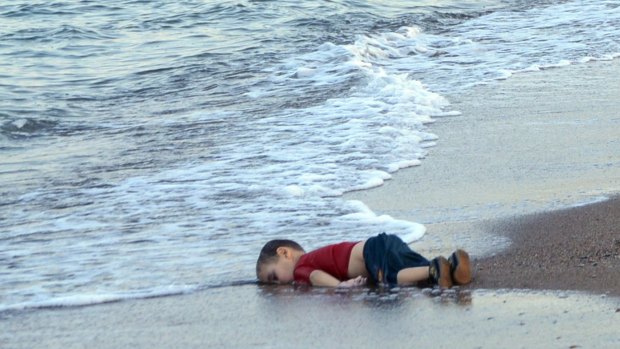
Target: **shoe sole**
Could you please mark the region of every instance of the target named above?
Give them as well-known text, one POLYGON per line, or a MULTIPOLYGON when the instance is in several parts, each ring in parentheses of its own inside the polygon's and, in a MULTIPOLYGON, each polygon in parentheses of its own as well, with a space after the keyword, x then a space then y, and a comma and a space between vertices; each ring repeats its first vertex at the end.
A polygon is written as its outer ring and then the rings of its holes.
POLYGON ((447 289, 452 287, 453 285, 452 279, 450 275, 451 266, 448 260, 444 257, 438 257, 439 273, 439 278, 438 283, 439 287, 447 289))
POLYGON ((451 272, 452 278, 455 284, 460 285, 465 285, 471 282, 472 278, 472 271, 470 259, 468 253, 463 250, 459 249, 454 252, 450 257, 449 261, 451 265, 451 272))

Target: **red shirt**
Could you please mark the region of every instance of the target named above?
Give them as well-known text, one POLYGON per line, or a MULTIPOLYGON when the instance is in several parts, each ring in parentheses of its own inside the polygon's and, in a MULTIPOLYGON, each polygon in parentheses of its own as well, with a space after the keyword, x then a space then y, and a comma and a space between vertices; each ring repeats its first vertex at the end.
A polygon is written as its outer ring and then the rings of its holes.
POLYGON ((315 270, 321 270, 333 276, 341 281, 348 280, 348 266, 351 253, 353 248, 358 242, 345 242, 326 246, 302 255, 295 266, 294 273, 294 281, 297 283, 310 284, 310 274, 315 270))

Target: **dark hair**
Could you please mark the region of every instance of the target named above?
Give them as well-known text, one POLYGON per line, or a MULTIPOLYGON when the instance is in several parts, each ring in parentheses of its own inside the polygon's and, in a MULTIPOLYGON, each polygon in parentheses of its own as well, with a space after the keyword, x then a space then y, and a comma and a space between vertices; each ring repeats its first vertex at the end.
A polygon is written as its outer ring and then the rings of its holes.
POLYGON ((304 249, 296 242, 291 240, 281 239, 276 239, 270 241, 265 244, 261 250, 257 261, 256 268, 257 277, 263 265, 269 263, 276 261, 278 257, 277 254, 277 249, 280 247, 287 247, 295 249, 304 252, 304 249))

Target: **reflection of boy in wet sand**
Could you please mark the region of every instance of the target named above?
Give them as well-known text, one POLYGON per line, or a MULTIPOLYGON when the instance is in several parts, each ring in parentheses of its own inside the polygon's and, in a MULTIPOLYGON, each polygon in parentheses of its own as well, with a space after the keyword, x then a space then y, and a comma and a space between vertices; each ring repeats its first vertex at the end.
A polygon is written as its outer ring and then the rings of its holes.
POLYGON ((314 286, 343 287, 359 286, 366 284, 368 277, 371 284, 403 285, 416 285, 421 282, 429 282, 442 288, 449 288, 453 285, 464 285, 471 281, 472 275, 469 255, 463 250, 457 250, 447 259, 441 256, 430 260, 413 251, 399 237, 383 233, 360 242, 345 242, 326 246, 308 253, 296 242, 289 240, 271 240, 261 250, 257 263, 256 270, 258 279, 263 282, 285 284, 294 282, 298 284, 309 284, 314 286))

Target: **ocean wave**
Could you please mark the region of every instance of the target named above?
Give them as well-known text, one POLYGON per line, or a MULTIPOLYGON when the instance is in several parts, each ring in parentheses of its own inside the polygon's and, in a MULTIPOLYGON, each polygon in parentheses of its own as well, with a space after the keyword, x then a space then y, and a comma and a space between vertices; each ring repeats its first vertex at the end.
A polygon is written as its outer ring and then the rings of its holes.
POLYGON ((4 17, 11 18, 29 17, 35 15, 54 15, 75 14, 80 13, 69 8, 74 7, 67 3, 59 2, 49 3, 43 2, 41 3, 26 3, 28 4, 6 5, 0 7, 0 15, 4 17))
POLYGON ((53 297, 49 299, 36 300, 8 305, 0 305, 0 317, 5 313, 9 313, 28 310, 73 307, 79 307, 118 302, 123 301, 139 299, 145 299, 162 297, 180 295, 190 293, 200 289, 196 286, 170 286, 157 289, 149 289, 142 292, 126 293, 110 293, 80 294, 57 297, 53 297))
POLYGON ((95 40, 112 39, 116 36, 108 34, 105 34, 95 30, 71 25, 65 24, 57 27, 43 28, 26 28, 17 30, 3 35, 2 40, 27 41, 33 41, 41 43, 46 43, 62 41, 79 40, 95 40))
POLYGON ((49 131, 58 125, 58 121, 47 119, 23 118, 7 121, 0 125, 0 132, 4 135, 10 138, 16 139, 32 137, 49 131))

